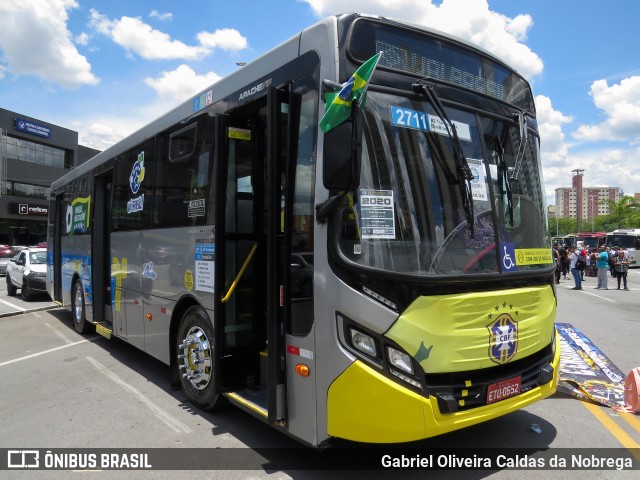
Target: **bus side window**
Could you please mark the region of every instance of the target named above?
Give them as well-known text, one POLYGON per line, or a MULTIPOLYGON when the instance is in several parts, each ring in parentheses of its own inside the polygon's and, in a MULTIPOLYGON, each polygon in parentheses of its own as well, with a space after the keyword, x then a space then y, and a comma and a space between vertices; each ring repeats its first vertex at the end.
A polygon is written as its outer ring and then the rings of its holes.
POLYGON ((158 135, 156 160, 158 166, 155 177, 153 228, 166 228, 184 226, 202 225, 207 223, 207 212, 212 211, 211 206, 206 204, 211 200, 209 195, 211 180, 212 160, 210 156, 212 148, 210 138, 212 131, 208 126, 207 117, 175 131, 175 127, 158 135))

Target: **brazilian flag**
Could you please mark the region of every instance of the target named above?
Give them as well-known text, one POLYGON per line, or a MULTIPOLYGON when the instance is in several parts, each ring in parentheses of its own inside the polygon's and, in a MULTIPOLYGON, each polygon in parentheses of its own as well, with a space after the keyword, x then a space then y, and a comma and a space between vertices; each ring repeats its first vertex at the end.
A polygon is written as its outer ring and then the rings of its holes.
POLYGON ((366 92, 368 81, 376 66, 382 53, 383 52, 379 52, 360 66, 343 86, 340 91, 327 93, 325 95, 327 108, 325 113, 320 121, 320 127, 325 133, 347 120, 350 116, 352 103, 359 100, 366 92))

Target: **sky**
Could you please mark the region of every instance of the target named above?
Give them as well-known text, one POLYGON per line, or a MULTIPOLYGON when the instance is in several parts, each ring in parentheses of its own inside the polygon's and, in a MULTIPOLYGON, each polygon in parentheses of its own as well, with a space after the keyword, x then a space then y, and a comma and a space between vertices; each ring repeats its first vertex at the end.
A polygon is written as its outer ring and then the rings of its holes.
POLYGON ((476 43, 516 69, 531 83, 537 107, 547 204, 555 204, 555 188, 571 186, 572 170, 584 169, 583 186, 621 187, 625 194, 640 192, 640 59, 638 36, 640 4, 637 0, 397 0, 246 0, 241 3, 218 0, 190 0, 178 2, 167 0, 0 0, 0 107, 79 132, 79 144, 103 150, 238 68, 238 63, 251 61, 325 16, 352 11, 386 16, 432 27, 476 43))

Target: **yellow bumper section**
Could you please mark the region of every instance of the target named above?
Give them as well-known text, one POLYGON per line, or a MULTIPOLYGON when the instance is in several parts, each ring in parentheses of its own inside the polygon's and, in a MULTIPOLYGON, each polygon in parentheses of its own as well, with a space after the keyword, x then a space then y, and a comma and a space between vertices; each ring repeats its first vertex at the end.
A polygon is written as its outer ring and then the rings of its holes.
POLYGON ((374 443, 392 443, 413 441, 431 437, 480 423, 515 411, 551 395, 555 392, 557 387, 560 352, 559 339, 556 335, 556 352, 552 364, 555 373, 553 381, 514 397, 489 405, 451 414, 440 414, 436 399, 432 397, 426 398, 404 387, 400 384, 386 377, 373 368, 358 360, 345 370, 330 386, 328 394, 328 420, 327 431, 331 436, 354 441, 374 443))

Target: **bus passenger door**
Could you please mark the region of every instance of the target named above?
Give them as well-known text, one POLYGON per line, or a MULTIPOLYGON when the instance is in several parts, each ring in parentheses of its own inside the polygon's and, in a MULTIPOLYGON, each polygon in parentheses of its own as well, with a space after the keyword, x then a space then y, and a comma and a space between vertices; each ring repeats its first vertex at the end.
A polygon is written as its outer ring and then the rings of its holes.
POLYGON ((112 322, 111 299, 111 281, 110 276, 111 270, 110 235, 112 171, 103 174, 95 177, 94 184, 94 209, 92 213, 93 225, 92 249, 91 253, 92 265, 91 273, 94 322, 112 322))
POLYGON ((289 91, 270 87, 266 96, 223 117, 218 115, 217 141, 218 149, 217 173, 219 194, 216 209, 216 302, 215 319, 217 360, 214 373, 219 392, 231 391, 258 406, 261 414, 272 424, 285 426, 287 418, 287 398, 285 368, 285 341, 286 319, 290 308, 289 285, 291 255, 290 214, 293 204, 293 173, 294 143, 289 138, 297 138, 297 131, 290 119, 289 91))
POLYGON ((257 107, 230 116, 221 114, 216 117, 217 151, 217 195, 215 231, 216 255, 215 288, 216 296, 214 327, 216 360, 214 364, 214 378, 217 392, 239 391, 243 389, 256 390, 260 388, 259 366, 261 349, 265 346, 263 330, 265 306, 264 274, 263 195, 263 183, 261 173, 264 163, 259 111, 257 107))

